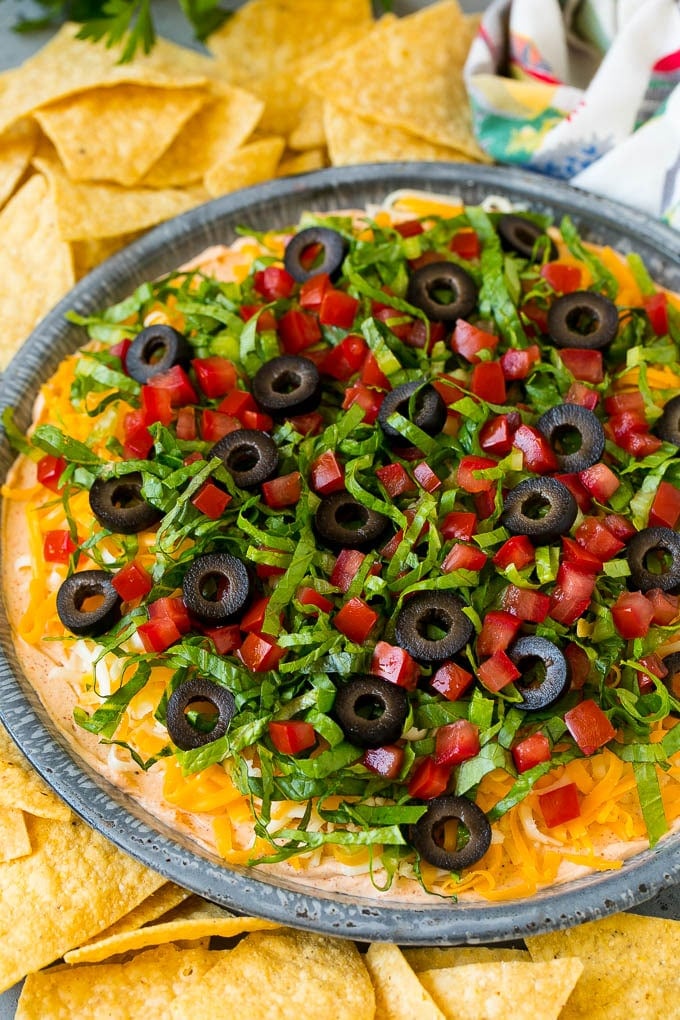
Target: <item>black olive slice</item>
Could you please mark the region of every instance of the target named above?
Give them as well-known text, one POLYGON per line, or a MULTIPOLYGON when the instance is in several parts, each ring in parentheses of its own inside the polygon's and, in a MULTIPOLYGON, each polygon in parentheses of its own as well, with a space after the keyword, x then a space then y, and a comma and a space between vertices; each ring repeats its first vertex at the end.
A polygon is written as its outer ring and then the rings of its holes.
POLYGON ((422 858, 434 866, 447 871, 458 872, 478 862, 485 855, 491 843, 491 826, 485 814, 474 802, 463 796, 444 795, 431 800, 425 813, 409 830, 409 842, 422 858), (458 849, 449 850, 442 844, 446 823, 451 821, 458 821, 468 834, 468 841, 458 849))
POLYGON ((373 748, 393 743, 400 738, 409 710, 409 701, 406 689, 383 679, 367 676, 358 677, 339 687, 335 699, 333 713, 347 740, 356 746, 373 748))
POLYGON ((120 618, 121 599, 112 583, 111 576, 106 570, 87 570, 73 574, 64 580, 57 592, 56 607, 58 615, 63 625, 76 636, 85 636, 96 637, 109 631, 120 618))
POLYGON ((144 384, 157 375, 167 371, 175 365, 187 366, 193 355, 192 348, 182 333, 167 325, 159 324, 143 328, 131 343, 125 358, 125 365, 127 373, 138 382, 144 384))
POLYGON ((334 493, 322 499, 314 515, 314 528, 320 540, 332 549, 352 548, 357 549, 371 549, 378 545, 389 524, 389 519, 384 515, 365 506, 348 493, 343 491, 334 493))
POLYGON ((244 489, 254 488, 276 475, 279 460, 278 449, 273 439, 265 433, 254 429, 240 429, 229 433, 217 442, 211 451, 211 456, 216 456, 220 458, 238 486, 244 489))
POLYGON ((423 384, 417 380, 399 385, 385 395, 376 420, 389 440, 403 443, 407 442, 401 434, 386 421, 396 411, 417 426, 428 435, 434 436, 440 433, 446 421, 447 409, 443 399, 434 387, 429 384, 423 384))
POLYGON ((456 596, 447 591, 421 591, 414 594, 404 603, 397 616, 395 630, 397 644, 408 652, 416 661, 424 663, 435 663, 451 658, 471 640, 474 630, 472 623, 463 611, 462 605, 456 596))
POLYGON ((454 322, 460 318, 466 318, 475 309, 477 302, 477 286, 471 275, 455 263, 446 261, 428 263, 415 270, 409 278, 406 297, 407 301, 424 312, 430 320, 441 322, 454 322))
POLYGON ((89 501, 92 512, 100 524, 114 533, 123 534, 135 534, 150 528, 158 522, 163 515, 161 511, 145 500, 141 493, 143 482, 141 473, 133 472, 129 474, 107 479, 95 479, 89 493, 89 501))
POLYGON ((203 678, 193 678, 182 683, 174 690, 167 703, 166 722, 168 733, 173 743, 182 750, 191 750, 212 742, 223 736, 227 731, 236 710, 235 700, 231 692, 216 682, 203 678), (202 702, 214 709, 215 723, 207 732, 194 726, 187 717, 186 711, 191 705, 202 702))
POLYGON ((332 229, 320 226, 313 226, 297 232, 287 243, 284 254, 284 267, 296 281, 302 282, 324 272, 332 279, 336 278, 342 266, 348 247, 347 241, 340 233, 332 229), (317 246, 321 246, 322 254, 313 260, 313 264, 307 268, 305 264, 305 256, 317 246))
POLYGON ((508 213, 500 216, 495 226, 503 248, 507 251, 512 251, 529 260, 539 261, 543 258, 547 244, 548 257, 552 260, 557 258, 558 253, 555 245, 546 232, 535 222, 529 218, 516 214, 508 213), (537 241, 545 239, 542 244, 537 246, 537 241))
POLYGON ((241 560, 227 553, 213 553, 197 557, 191 564, 185 574, 182 585, 182 597, 187 608, 192 615, 202 622, 214 626, 219 626, 231 622, 242 612, 249 600, 251 593, 250 575, 246 566, 241 560))
POLYGON ((655 588, 674 594, 680 593, 680 534, 670 528, 662 527, 648 527, 635 534, 627 543, 626 553, 630 569, 628 584, 630 589, 645 592, 655 588))
POLYGON ((501 519, 503 526, 514 535, 525 535, 538 542, 549 543, 568 532, 576 519, 578 508, 573 495, 563 483, 551 477, 537 477, 524 480, 506 494, 501 519))
POLYGON ((603 427, 596 415, 590 410, 580 405, 569 403, 565 403, 551 408, 540 417, 536 424, 539 431, 546 437, 554 452, 561 470, 566 473, 575 473, 586 469, 599 461, 605 450, 605 435, 603 427))
POLYGON ((276 418, 309 413, 317 407, 321 398, 321 380, 319 370, 311 360, 302 356, 284 355, 275 358, 263 365, 256 373, 252 381, 252 394, 262 410, 276 418))
POLYGON ((548 310, 547 324, 549 337, 556 346, 594 350, 604 348, 616 337, 619 322, 617 306, 607 297, 599 293, 585 290, 572 292, 556 298, 548 310))
POLYGON ((664 405, 663 412, 661 416, 656 423, 655 428, 655 432, 662 440, 680 448, 680 395, 674 397, 664 405))
POLYGON ((535 636, 526 636, 518 639, 509 649, 509 657, 523 677, 515 682, 523 700, 517 707, 525 711, 536 711, 549 707, 564 694, 569 684, 569 673, 565 656, 554 643, 544 638, 535 636), (537 674, 532 682, 528 682, 533 673, 537 674))

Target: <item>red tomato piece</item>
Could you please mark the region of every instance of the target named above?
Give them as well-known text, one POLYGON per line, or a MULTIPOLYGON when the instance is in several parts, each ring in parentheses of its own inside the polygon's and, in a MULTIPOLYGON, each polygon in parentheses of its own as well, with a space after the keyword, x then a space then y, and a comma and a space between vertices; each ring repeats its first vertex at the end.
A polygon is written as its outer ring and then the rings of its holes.
POLYGON ((409 491, 413 491, 415 487, 411 478, 404 468, 400 463, 395 462, 376 469, 376 476, 383 486, 388 496, 393 499, 409 491))
POLYGON ((137 630, 146 652, 160 652, 164 651, 181 638, 181 633, 173 620, 167 617, 158 617, 139 624, 137 630))
POLYGON ((558 261, 552 261, 542 265, 540 272, 541 277, 548 283, 553 290, 560 294, 570 293, 579 289, 581 285, 581 268, 558 261))
POLYGON ((254 273, 253 284, 254 288, 267 302, 271 302, 289 297, 295 288, 295 280, 285 268, 272 264, 254 273))
POLYGON ((614 513, 604 515, 603 522, 609 531, 617 538, 625 543, 636 533, 636 529, 633 524, 620 514, 614 513))
POLYGON ((510 453, 512 446, 514 433, 522 421, 517 413, 498 415, 489 419, 484 423, 479 433, 479 440, 481 448, 486 452, 502 457, 510 453))
POLYGON ((59 483, 60 479, 67 466, 66 460, 60 457, 49 454, 45 454, 40 459, 37 464, 36 470, 38 482, 55 493, 62 492, 59 483))
POLYGON ((636 458, 644 458, 658 452, 662 444, 662 440, 648 432, 639 432, 631 431, 624 436, 618 443, 619 446, 632 456, 636 458))
POLYGON ((642 394, 639 390, 619 392, 607 396, 604 401, 604 406, 608 415, 613 416, 625 412, 631 412, 637 415, 640 421, 645 421, 645 403, 642 394))
POLYGON ((586 652, 580 646, 573 642, 569 642, 563 651, 568 664, 570 679, 570 688, 573 690, 580 690, 585 684, 589 677, 590 671, 590 661, 586 652))
POLYGON ((505 379, 500 361, 486 361, 475 364, 472 372, 471 385, 471 392, 479 398, 493 404, 504 404, 507 396, 506 392, 505 379))
POLYGON ((512 755, 517 772, 521 774, 541 763, 550 761, 552 754, 549 740, 544 734, 537 732, 520 741, 512 749, 512 755))
POLYGON ((473 682, 474 678, 473 674, 457 663, 452 661, 447 661, 441 664, 429 682, 431 688, 449 701, 454 701, 461 697, 473 682))
POLYGON ((265 502, 270 508, 279 509, 297 504, 300 500, 302 491, 300 471, 294 471, 288 474, 274 478, 262 484, 262 494, 265 502))
POLYGON ((398 646, 392 645, 384 641, 378 641, 372 655, 370 667, 370 673, 409 690, 415 690, 420 674, 420 667, 407 651, 398 646))
POLYGON ((443 520, 439 529, 442 536, 446 539, 457 539, 469 541, 475 533, 477 528, 477 516, 474 512, 456 511, 450 511, 443 520))
POLYGON ((412 317, 396 310, 390 306, 384 306, 376 308, 374 304, 373 312, 374 317, 385 324, 391 331, 397 337, 404 342, 408 341, 413 323, 412 317))
POLYGON ((486 613, 482 624, 482 628, 477 638, 477 653, 480 658, 488 658, 494 655, 498 650, 506 650, 515 639, 522 625, 522 621, 517 617, 503 610, 492 610, 486 613))
POLYGON ((643 305, 653 330, 657 336, 663 336, 669 333, 668 303, 668 299, 665 292, 657 292, 655 294, 643 297, 643 305))
POLYGON ((602 354, 601 350, 592 350, 581 348, 561 348, 559 353, 564 365, 574 378, 580 381, 598 384, 604 380, 604 371, 602 354))
POLYGON ((153 586, 153 579, 146 569, 135 560, 133 560, 115 574, 112 581, 113 586, 124 602, 130 602, 143 597, 151 591, 153 586))
POLYGON ((637 676, 638 686, 640 694, 652 693, 655 689, 655 683, 650 674, 657 678, 662 679, 668 675, 668 669, 661 658, 655 652, 648 655, 644 656, 639 659, 639 664, 641 668, 637 672, 637 676))
POLYGON ((578 475, 574 473, 568 473, 564 474, 555 474, 554 477, 568 488, 574 497, 579 508, 584 513, 588 513, 592 508, 592 498, 589 492, 583 485, 578 475))
POLYGON ((479 571, 483 568, 487 561, 487 555, 480 549, 462 542, 456 542, 448 553, 442 562, 441 567, 442 573, 451 573, 456 570, 461 569, 473 571, 479 571))
POLYGON ((610 560, 620 552, 625 547, 625 543, 616 538, 600 519, 592 517, 585 517, 575 532, 575 541, 603 562, 610 560))
POLYGON ((310 277, 302 283, 298 299, 301 308, 308 310, 318 310, 321 304, 325 291, 330 285, 330 279, 327 273, 321 273, 310 277))
POLYGON ((198 433, 197 429, 195 408, 192 406, 186 406, 179 409, 176 422, 176 434, 178 439, 184 441, 194 441, 197 437, 198 433))
POLYGON ((231 501, 231 495, 210 481, 207 481, 191 499, 192 504, 202 513, 210 519, 215 520, 220 518, 231 501))
POLYGON ((492 562, 502 570, 513 564, 518 571, 535 561, 535 549, 527 535, 517 535, 509 538, 502 544, 492 558, 492 562))
POLYGON ((528 589, 522 589, 514 585, 509 585, 505 590, 501 598, 502 605, 505 610, 526 622, 541 623, 547 618, 550 608, 550 597, 540 592, 528 589))
POLYGON ((273 418, 267 414, 257 411, 243 410, 241 417, 241 422, 244 428, 251 429, 263 432, 271 432, 273 428, 274 424, 273 418))
POLYGON ((345 486, 344 469, 333 450, 327 450, 310 463, 309 479, 310 487, 320 495, 328 495, 342 490, 345 486))
POLYGON ((473 757, 480 751, 479 727, 464 718, 451 723, 440 727, 436 732, 434 760, 436 764, 456 765, 473 757))
POLYGON ((413 467, 413 475, 415 479, 422 488, 429 493, 433 493, 441 487, 442 483, 440 479, 424 460, 413 467))
POLYGON ((606 424, 606 430, 614 439, 617 444, 622 445, 630 433, 648 433, 648 425, 644 410, 640 410, 628 408, 611 414, 606 424))
POLYGON ((498 649, 491 657, 480 664, 477 669, 477 676, 485 688, 495 694, 509 684, 520 678, 520 672, 504 650, 498 649))
POLYGON ((73 541, 69 531, 65 529, 54 529, 46 532, 43 541, 43 557, 46 563, 54 563, 67 564, 71 556, 76 550, 77 546, 73 541))
POLYGON ((457 471, 457 483, 459 487, 470 493, 476 493, 490 491, 494 485, 494 481, 480 476, 477 472, 497 466, 497 461, 484 457, 472 455, 465 455, 460 459, 457 471))
POLYGON ((627 640, 646 636, 653 619, 654 611, 649 601, 641 591, 635 592, 623 592, 612 606, 611 611, 614 624, 620 635, 627 640))
POLYGON ((188 633, 192 628, 192 622, 183 600, 179 597, 167 596, 158 599, 149 604, 148 609, 150 620, 167 619, 171 620, 182 634, 188 633))
POLYGON ((361 764, 376 774, 389 779, 396 779, 399 775, 403 766, 404 750, 396 745, 386 745, 381 747, 366 749, 361 759, 361 764))
POLYGON ((551 828, 576 819, 580 816, 580 805, 577 786, 573 783, 568 783, 547 792, 539 794, 539 804, 546 826, 551 828))
POLYGON ((245 633, 262 633, 267 608, 270 600, 269 597, 261 597, 254 600, 244 614, 239 622, 239 629, 245 633))
POLYGON ((241 643, 242 637, 238 624, 232 624, 214 628, 202 628, 202 633, 206 635, 213 643, 217 654, 222 655, 226 655, 237 651, 241 643))
POLYGON ((158 422, 168 426, 173 419, 172 396, 170 389, 158 387, 147 384, 141 387, 141 407, 143 415, 143 424, 148 425, 158 422))
POLYGON ((675 529, 680 519, 680 489, 663 479, 659 485, 650 509, 648 521, 649 526, 661 526, 675 529))
POLYGON ((367 355, 361 371, 360 380, 366 386, 385 390, 389 390, 391 386, 389 379, 380 368, 377 359, 370 350, 367 355))
POLYGON ((128 338, 124 338, 124 339, 110 347, 109 352, 111 356, 120 358, 121 363, 121 368, 127 375, 126 358, 132 341, 128 338))
POLYGON ((410 325, 404 341, 409 346, 420 349, 426 349, 430 354, 435 344, 443 341, 446 336, 446 330, 443 323, 430 321, 424 322, 420 319, 415 319, 410 325))
POLYGON ((148 385, 156 389, 167 390, 170 394, 171 406, 176 407, 197 402, 198 398, 195 390, 185 370, 179 365, 174 365, 165 372, 157 374, 150 379, 148 385))
POLYGON ((616 732, 608 717, 596 702, 591 699, 586 699, 567 711, 564 717, 567 728, 580 749, 586 755, 590 755, 614 738, 616 732))
POLYGON ((572 403, 586 408, 586 409, 594 411, 598 405, 599 401, 599 395, 596 390, 592 389, 580 382, 574 381, 570 386, 565 397, 565 403, 572 403))
POLYGON ((267 331, 275 331, 277 327, 276 319, 272 310, 261 305, 254 304, 252 305, 242 305, 239 309, 239 314, 244 321, 248 321, 257 315, 256 330, 259 333, 267 331))
POLYGON ((579 480, 592 496, 600 503, 607 502, 620 486, 620 481, 611 469, 605 463, 599 462, 583 470, 578 473, 579 480))
POLYGON ((341 381, 347 381, 362 368, 369 349, 363 337, 350 333, 326 353, 319 367, 321 373, 341 381))
POLYGON ((586 548, 567 536, 562 536, 562 554, 563 562, 572 563, 581 570, 587 573, 597 574, 602 570, 603 562, 587 548, 586 548))
POLYGON ((365 558, 365 554, 359 550, 355 549, 345 548, 340 551, 337 557, 332 571, 329 580, 331 584, 337 587, 343 592, 347 592, 365 558))
POLYGON ((419 799, 428 800, 443 794, 448 787, 451 775, 452 767, 447 765, 437 765, 432 757, 425 757, 416 766, 408 786, 408 792, 410 797, 419 799))
POLYGON ((365 424, 373 424, 377 418, 384 397, 384 393, 380 391, 371 389, 365 386, 362 383, 358 383, 346 390, 342 405, 343 409, 347 409, 356 403, 364 410, 364 416, 363 420, 365 424))
POLYGON ((193 359, 192 363, 199 386, 205 395, 211 399, 223 396, 227 394, 237 386, 237 372, 233 363, 228 359, 217 356, 210 356, 205 358, 193 359))
POLYGON ((378 620, 378 614, 362 599, 358 597, 352 597, 336 614, 332 621, 335 628, 342 633, 351 641, 360 645, 364 643, 378 620))
POLYGON ((646 592, 646 597, 651 606, 653 611, 652 622, 659 626, 667 626, 674 622, 678 616, 680 601, 679 597, 665 592, 660 589, 652 589, 646 592))
POLYGON ((359 301, 355 298, 343 291, 330 287, 324 292, 318 314, 319 321, 322 325, 333 326, 351 330, 359 308, 359 301))
POLYGON ((204 408, 201 413, 201 435, 202 439, 208 442, 216 442, 231 432, 236 431, 242 428, 242 423, 236 418, 228 414, 209 408, 204 408))
POLYGON ((323 429, 324 423, 322 415, 319 412, 315 411, 304 415, 294 416, 286 419, 295 429, 299 433, 303 435, 318 435, 323 429))
POLYGON ((537 334, 548 334, 547 311, 547 307, 536 300, 531 299, 522 303, 521 312, 522 319, 527 321, 529 325, 527 331, 529 336, 534 336, 537 334))
POLYGON ((323 595, 310 586, 304 586, 299 589, 297 593, 297 599, 302 605, 315 607, 326 613, 330 612, 333 607, 333 603, 323 595))
POLYGON ((258 408, 253 396, 247 391, 234 388, 230 390, 217 407, 218 411, 241 420, 242 414, 247 410, 257 412, 258 408))
POLYGON ((454 352, 460 355, 472 364, 480 362, 479 353, 484 350, 494 351, 499 342, 499 337, 480 328, 462 319, 458 319, 451 338, 451 346, 454 352))
POLYGON ((284 721, 270 721, 268 727, 270 739, 276 750, 283 754, 294 755, 315 746, 317 739, 316 731, 310 723, 300 720, 288 720, 284 721))
POLYGON ((280 647, 274 638, 270 638, 264 635, 251 632, 246 637, 237 653, 246 668, 255 673, 264 672, 275 669, 286 653, 286 649, 280 647))
POLYGON ((277 330, 280 341, 286 354, 297 354, 309 347, 314 345, 322 338, 322 332, 316 315, 304 311, 300 309, 291 308, 282 314, 277 323, 277 330))
POLYGON ((516 430, 513 439, 513 446, 521 450, 523 454, 523 462, 526 470, 539 474, 546 474, 556 471, 559 467, 555 453, 546 438, 538 429, 522 423, 516 430))
POLYGON ((452 239, 449 246, 451 250, 461 258, 469 261, 479 259, 481 252, 481 245, 480 240, 476 232, 471 229, 465 228, 458 231, 452 239))
POLYGON ((527 378, 534 364, 540 361, 540 350, 538 345, 530 345, 529 347, 521 349, 512 348, 503 353, 500 359, 502 370, 506 380, 521 380, 527 378))

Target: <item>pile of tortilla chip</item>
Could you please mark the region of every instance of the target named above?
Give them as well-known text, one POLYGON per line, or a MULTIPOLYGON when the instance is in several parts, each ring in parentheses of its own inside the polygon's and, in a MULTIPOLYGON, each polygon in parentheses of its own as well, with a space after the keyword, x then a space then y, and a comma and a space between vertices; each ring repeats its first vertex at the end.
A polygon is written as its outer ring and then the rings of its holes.
POLYGON ((150 53, 121 65, 116 50, 76 39, 78 25, 66 24, 44 48, 18 68, 0 74, 0 314, 4 325, 0 342, 0 371, 48 310, 89 270, 151 227, 209 199, 278 176, 300 173, 331 165, 394 160, 487 160, 474 138, 462 71, 479 18, 465 15, 456 0, 443 0, 400 19, 390 14, 375 19, 369 0, 324 0, 321 18, 318 0, 249 0, 208 40, 209 56, 160 39, 150 53))
POLYGON ((129 1020, 211 1020, 218 1015, 250 1020, 321 1020, 337 1017, 359 1020, 630 1020, 652 1020, 672 1014, 677 986, 675 967, 680 950, 680 922, 625 913, 567 930, 527 938, 524 947, 447 947, 403 949, 388 943, 359 948, 353 942, 292 929, 262 918, 237 916, 188 892, 126 856, 78 819, 29 766, 0 725, 0 993, 25 977, 16 1020, 129 1020))

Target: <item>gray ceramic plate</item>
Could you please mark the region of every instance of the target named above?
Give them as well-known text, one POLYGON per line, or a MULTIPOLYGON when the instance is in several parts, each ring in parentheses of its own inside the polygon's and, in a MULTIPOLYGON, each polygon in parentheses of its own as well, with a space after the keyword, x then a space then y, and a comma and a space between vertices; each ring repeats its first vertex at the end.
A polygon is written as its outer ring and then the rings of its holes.
MULTIPOLYGON (((312 930, 365 940, 387 940, 403 943, 474 943, 504 940, 563 927, 639 904, 680 881, 680 833, 664 840, 654 850, 637 855, 616 872, 599 873, 544 891, 530 899, 499 904, 455 904, 439 899, 415 906, 383 898, 365 899, 316 892, 315 888, 266 879, 255 870, 228 869, 185 838, 180 840, 86 768, 59 737, 18 668, 5 615, 0 612, 0 635, 4 652, 0 659, 0 717, 35 767, 75 811, 124 850, 172 880, 236 911, 250 912, 312 930)), ((19 426, 27 427, 37 388, 63 357, 83 342, 82 332, 63 320, 67 308, 86 314, 121 299, 141 282, 170 270, 208 245, 232 240, 237 224, 259 229, 293 223, 304 209, 327 210, 378 201, 395 188, 407 187, 459 194, 467 203, 476 203, 493 193, 559 217, 568 212, 588 239, 641 253, 654 278, 680 291, 680 247, 676 233, 632 211, 543 178, 513 170, 445 164, 392 164, 335 169, 265 184, 210 203, 161 226, 100 267, 74 289, 41 324, 11 364, 3 379, 0 406, 14 405, 19 426)), ((0 477, 4 477, 13 456, 0 433, 0 477)))

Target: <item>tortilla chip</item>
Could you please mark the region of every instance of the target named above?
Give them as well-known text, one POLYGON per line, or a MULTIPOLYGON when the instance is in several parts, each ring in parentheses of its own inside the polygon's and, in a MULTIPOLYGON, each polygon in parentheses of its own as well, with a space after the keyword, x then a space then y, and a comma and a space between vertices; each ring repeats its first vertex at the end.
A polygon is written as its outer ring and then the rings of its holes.
POLYGON ((94 268, 139 237, 141 232, 135 232, 128 234, 124 234, 114 237, 70 242, 76 279, 79 280, 94 268))
POLYGON ((511 1017, 515 1020, 557 1020, 583 969, 583 965, 579 959, 566 958, 543 963, 515 962, 481 963, 424 971, 417 976, 440 1008, 446 1020, 497 1020, 501 1017, 511 1017))
POLYGON ((403 954, 409 964, 416 973, 423 971, 457 966, 474 963, 483 963, 515 961, 531 962, 531 957, 527 950, 501 947, 456 946, 454 947, 429 947, 404 949, 403 954))
POLYGON ((279 177, 309 172, 320 169, 328 165, 325 149, 310 149, 303 152, 288 155, 281 159, 278 165, 276 173, 279 177))
POLYGON ((625 913, 620 913, 614 916, 582 924, 571 929, 525 938, 533 960, 543 961, 578 956, 584 964, 584 972, 562 1015, 565 1020, 655 1020, 671 1013, 677 998, 677 962, 680 955, 680 921, 625 913))
POLYGON ((38 131, 36 126, 31 120, 21 120, 13 127, 5 131, 0 137, 0 209, 12 194, 29 165, 36 146, 38 131))
POLYGON ((0 275, 3 285, 0 301, 0 318, 2 325, 0 336, 0 370, 6 367, 11 357, 50 308, 73 286, 75 279, 70 248, 62 239, 58 230, 55 203, 43 175, 33 175, 14 195, 0 213, 0 275))
POLYGON ((212 197, 217 197, 267 180, 275 176, 285 145, 284 139, 279 137, 268 137, 251 142, 243 146, 230 156, 214 165, 206 174, 204 180, 205 188, 212 197))
POLYGON ((213 85, 211 100, 198 112, 194 115, 179 133, 167 150, 150 169, 143 181, 144 186, 158 188, 177 187, 199 181, 213 165, 232 154, 250 135, 260 119, 263 109, 262 101, 245 90, 223 84, 213 85))
POLYGON ((108 926, 135 907, 164 883, 164 879, 121 852, 100 835, 78 820, 60 822, 26 815, 25 819, 33 851, 30 855, 0 865, 0 991, 10 987, 27 974, 47 965, 108 926))
POLYGON ((115 184, 84 182, 73 182, 66 175, 56 159, 39 154, 33 164, 49 177, 54 197, 59 234, 64 241, 89 240, 119 236, 125 233, 144 230, 191 208, 201 201, 191 191, 174 189, 156 190, 141 188, 125 188, 115 184))
POLYGON ((0 863, 11 861, 31 853, 31 845, 24 814, 20 809, 0 807, 0 863))
POLYGON ((323 120, 323 101, 317 96, 309 94, 300 109, 297 124, 287 137, 287 144, 289 148, 298 151, 323 148, 326 146, 326 138, 323 120))
POLYGON ((463 75, 465 59, 477 26, 476 18, 467 20, 456 0, 442 0, 402 18, 381 19, 373 30, 352 46, 339 52, 322 67, 305 77, 304 83, 315 93, 373 122, 408 131, 433 143, 466 153, 476 159, 484 158, 473 134, 470 107, 463 75))
POLYGON ((412 1020, 415 1016, 421 1020, 444 1020, 444 1016, 409 965, 401 951, 396 945, 375 943, 370 946, 366 955, 366 965, 370 973, 376 997, 376 1015, 383 1020, 412 1020))
POLYGON ((149 1020, 164 1020, 174 999, 186 992, 200 1001, 202 980, 222 954, 203 949, 179 950, 176 946, 168 945, 146 951, 125 962, 76 967, 56 967, 27 977, 20 998, 16 1015, 17 1020, 98 1020, 129 1020, 132 1016, 149 1020))
POLYGON ((34 116, 55 147, 68 176, 73 180, 106 180, 129 186, 138 182, 168 147, 189 118, 206 103, 210 93, 200 88, 178 88, 150 87, 134 84, 121 84, 107 88, 97 88, 58 101, 35 112, 34 116))
POLYGON ((15 745, 2 725, 0 725, 0 807, 20 809, 35 816, 66 821, 71 819, 71 810, 48 786, 34 770, 24 756, 15 745))
POLYGON ((202 979, 199 996, 189 988, 172 1003, 168 1015, 173 1020, 211 1020, 226 1013, 231 1017, 252 1020, 327 1020, 333 1016, 356 1020, 373 1020, 375 1013, 374 993, 363 961, 355 945, 348 941, 321 937, 311 933, 285 929, 278 933, 262 932, 248 935, 233 950, 220 954, 215 967, 202 979))
POLYGON ((86 945, 125 933, 137 930, 161 917, 168 915, 177 907, 187 900, 193 898, 191 893, 171 882, 167 882, 152 893, 136 907, 93 938, 87 941, 86 945))

